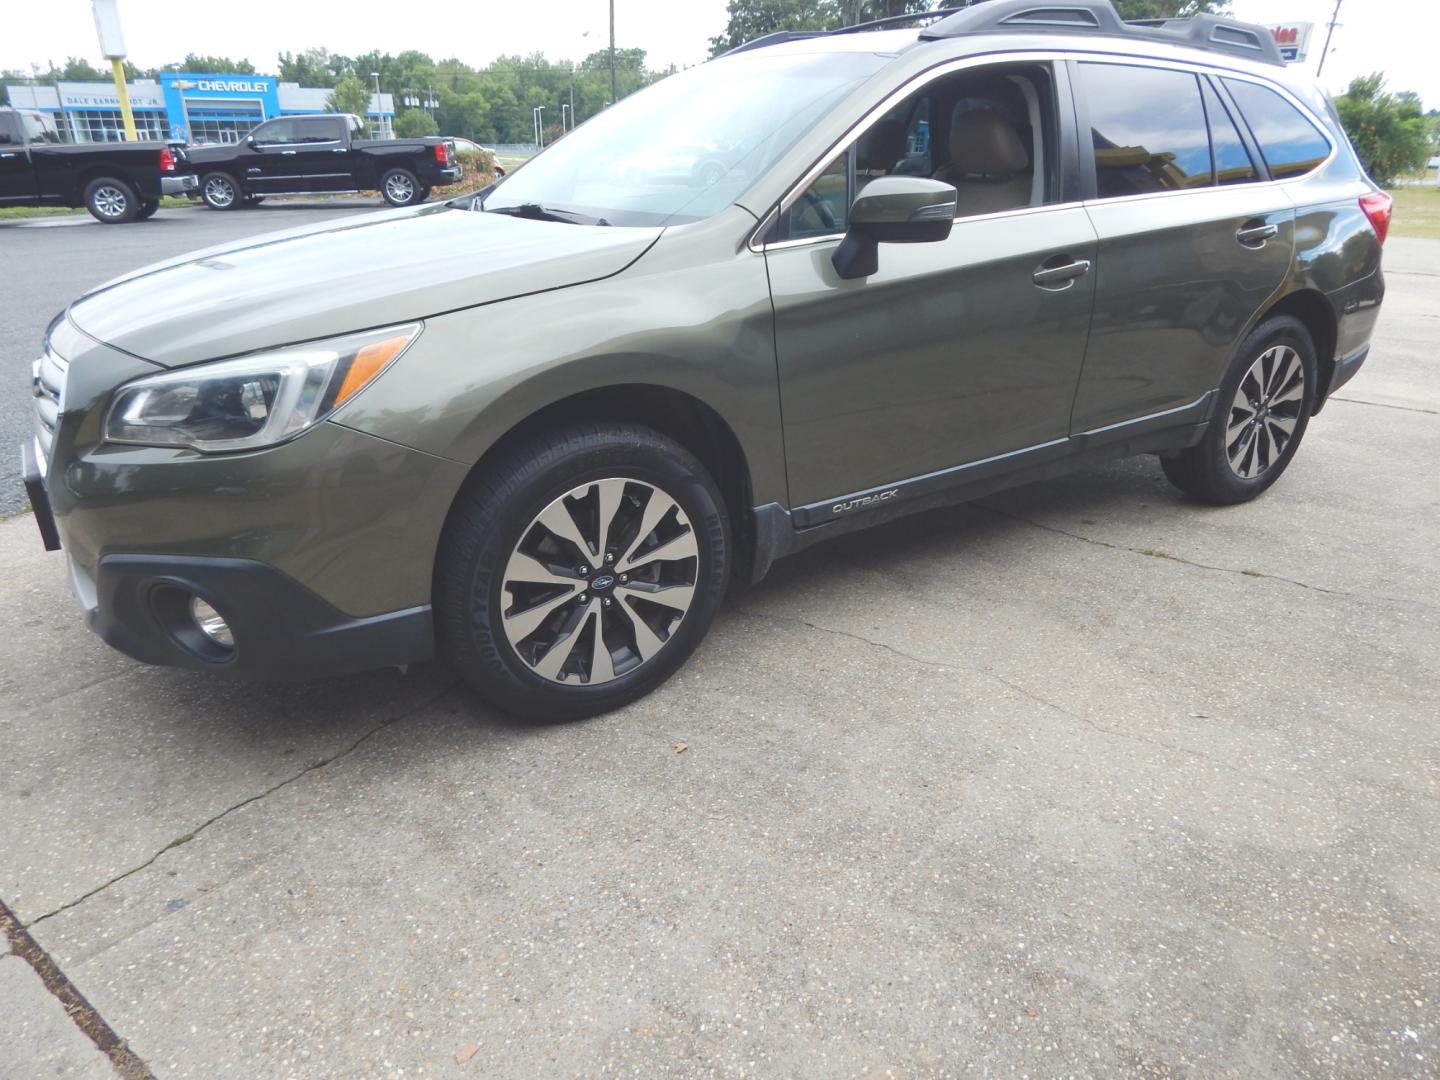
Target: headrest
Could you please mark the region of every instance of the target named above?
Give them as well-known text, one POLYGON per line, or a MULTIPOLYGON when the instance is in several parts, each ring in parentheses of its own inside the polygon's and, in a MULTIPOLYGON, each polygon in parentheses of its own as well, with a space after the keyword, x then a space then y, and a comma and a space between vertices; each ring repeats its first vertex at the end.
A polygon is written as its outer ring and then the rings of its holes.
POLYGON ((857 147, 857 168, 863 171, 876 171, 889 172, 906 153, 906 125, 900 120, 893 117, 881 120, 862 137, 857 147))
POLYGON ((950 134, 952 168, 956 174, 1008 177, 1025 169, 1029 164, 1029 154, 1012 126, 993 110, 984 109, 962 113, 954 119, 950 134))

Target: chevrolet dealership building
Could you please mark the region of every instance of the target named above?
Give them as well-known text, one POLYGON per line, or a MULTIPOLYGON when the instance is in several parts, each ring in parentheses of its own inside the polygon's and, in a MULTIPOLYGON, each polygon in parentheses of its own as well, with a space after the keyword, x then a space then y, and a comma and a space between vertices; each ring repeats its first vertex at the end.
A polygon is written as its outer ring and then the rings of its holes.
MULTIPOLYGON (((323 112, 329 89, 309 88, 262 75, 181 73, 164 72, 155 80, 138 80, 127 85, 137 130, 140 139, 175 139, 195 143, 234 143, 259 122, 276 116, 323 112)), ((122 141, 125 129, 113 83, 62 82, 58 84, 6 85, 12 107, 43 111, 75 142, 122 141)), ((391 94, 371 95, 368 117, 378 125, 383 117, 393 119, 393 102, 391 94)))

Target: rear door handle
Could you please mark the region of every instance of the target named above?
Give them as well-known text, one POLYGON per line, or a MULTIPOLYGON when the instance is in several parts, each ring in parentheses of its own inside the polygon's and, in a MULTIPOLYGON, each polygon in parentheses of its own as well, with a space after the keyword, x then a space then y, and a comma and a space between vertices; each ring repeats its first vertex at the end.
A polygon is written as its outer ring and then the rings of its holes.
POLYGON ((294 150, 284 150, 280 152, 283 155, 294 155, 298 152, 294 150))
POLYGON ((1236 238, 1239 243, 1246 246, 1262 246, 1264 242, 1276 236, 1278 232, 1278 227, 1270 223, 1262 223, 1254 224, 1248 223, 1236 231, 1236 238))
POLYGON ((13 158, 19 155, 14 152, 5 152, 0 154, 0 158, 13 158))
POLYGON ((1091 261, 1082 259, 1067 262, 1057 265, 1044 264, 1032 274, 1032 280, 1039 286, 1050 288, 1058 286, 1067 287, 1071 282, 1087 273, 1091 267, 1091 261))

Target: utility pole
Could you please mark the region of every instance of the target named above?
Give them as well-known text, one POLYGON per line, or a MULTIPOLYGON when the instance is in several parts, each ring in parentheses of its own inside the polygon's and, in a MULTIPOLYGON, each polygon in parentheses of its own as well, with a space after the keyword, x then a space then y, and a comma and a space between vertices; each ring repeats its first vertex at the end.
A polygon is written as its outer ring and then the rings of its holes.
POLYGON ((1324 65, 1330 49, 1330 45, 1334 30, 1337 24, 1338 16, 1342 0, 1336 0, 1335 7, 1328 27, 1324 45, 1317 69, 1317 78, 1323 71, 1324 65))
POLYGON ((609 58, 611 93, 611 102, 618 101, 616 69, 615 24, 615 7, 614 0, 609 1, 609 58))

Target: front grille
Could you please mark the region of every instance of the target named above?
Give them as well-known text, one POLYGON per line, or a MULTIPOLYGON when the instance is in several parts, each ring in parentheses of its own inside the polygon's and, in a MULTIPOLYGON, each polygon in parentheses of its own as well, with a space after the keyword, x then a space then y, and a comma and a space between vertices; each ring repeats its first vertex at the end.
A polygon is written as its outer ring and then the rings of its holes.
POLYGON ((51 351, 47 344, 45 353, 32 363, 32 387, 36 418, 36 440, 41 456, 42 473, 48 470, 48 465, 60 416, 63 410, 64 389, 68 370, 68 363, 51 351))

